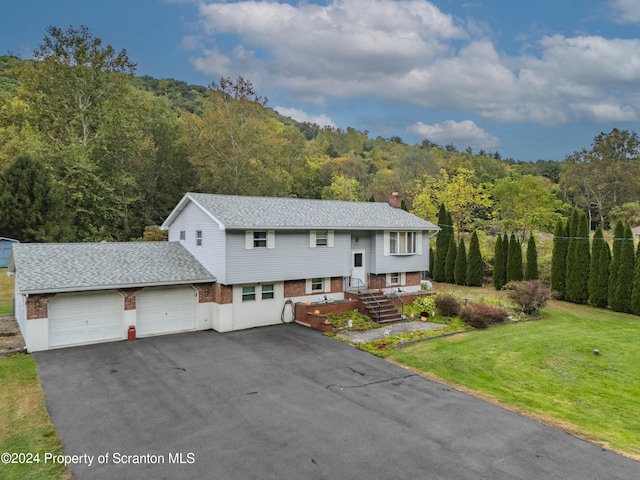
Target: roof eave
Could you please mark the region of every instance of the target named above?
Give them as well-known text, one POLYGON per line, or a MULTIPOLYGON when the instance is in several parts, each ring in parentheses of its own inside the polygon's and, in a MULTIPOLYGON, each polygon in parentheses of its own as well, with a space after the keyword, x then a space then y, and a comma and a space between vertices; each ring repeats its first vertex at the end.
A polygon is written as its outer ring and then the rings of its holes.
POLYGON ((25 295, 41 294, 64 293, 78 292, 95 291, 112 290, 136 288, 155 287, 209 283, 214 283, 217 281, 215 277, 211 277, 206 279, 194 279, 177 281, 155 282, 150 282, 123 284, 104 285, 84 286, 76 286, 57 288, 52 288, 40 289, 36 288, 26 289, 18 289, 18 293, 25 295))

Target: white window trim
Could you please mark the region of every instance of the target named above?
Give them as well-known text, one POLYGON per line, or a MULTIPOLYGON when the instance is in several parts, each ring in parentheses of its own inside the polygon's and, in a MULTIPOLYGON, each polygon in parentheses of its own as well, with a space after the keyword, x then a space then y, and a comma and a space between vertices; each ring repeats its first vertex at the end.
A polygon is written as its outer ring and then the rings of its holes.
MULTIPOLYGON (((254 247, 254 230, 245 230, 245 249, 263 248, 265 247, 254 247)), ((275 230, 266 230, 266 249, 275 249, 275 230)), ((257 230, 261 232, 265 230, 257 230)))
POLYGON ((402 286, 406 285, 406 272, 391 272, 386 274, 386 283, 391 286, 402 286), (399 275, 399 283, 392 283, 391 281, 391 277, 393 273, 398 273, 399 275))
MULTIPOLYGON (((305 293, 308 295, 324 293, 328 293, 331 292, 331 277, 323 277, 323 290, 312 290, 312 278, 306 279, 306 284, 305 293)), ((319 277, 312 277, 315 278, 321 278, 319 277)))
POLYGON ((196 230, 196 246, 202 246, 203 244, 203 231, 201 230, 196 230))
POLYGON ((241 287, 241 292, 240 290, 241 296, 241 300, 243 303, 246 302, 252 302, 258 300, 257 289, 255 285, 245 285, 241 287), (254 298, 250 299, 245 299, 245 294, 244 289, 247 288, 253 288, 253 293, 249 293, 246 295, 253 295, 254 298))
MULTIPOLYGON (((317 243, 317 230, 310 230, 309 235, 309 244, 310 248, 316 248, 320 246, 317 243)), ((334 230, 327 230, 327 242, 326 247, 333 248, 335 243, 334 238, 334 230)), ((320 245, 321 248, 325 245, 320 245)))
MULTIPOLYGON (((397 256, 420 255, 422 254, 422 231, 402 230, 395 230, 391 231, 383 231, 384 239, 383 237, 384 249, 384 256, 397 256), (396 242, 399 242, 400 237, 400 233, 404 233, 404 240, 405 248, 408 244, 408 234, 413 233, 415 238, 415 251, 411 252, 401 252, 391 253, 391 233, 397 233, 396 242)), ((400 247, 396 244, 396 248, 400 247)))

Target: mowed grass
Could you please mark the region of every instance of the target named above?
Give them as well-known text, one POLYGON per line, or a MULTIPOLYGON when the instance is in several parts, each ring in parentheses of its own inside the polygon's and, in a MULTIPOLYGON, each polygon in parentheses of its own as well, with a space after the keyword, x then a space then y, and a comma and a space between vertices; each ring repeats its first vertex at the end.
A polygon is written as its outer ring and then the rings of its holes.
POLYGON ((59 464, 44 463, 44 454, 48 452, 57 455, 62 453, 62 447, 54 427, 50 421, 45 405, 43 391, 38 377, 35 360, 31 355, 20 354, 0 358, 0 452, 34 454, 40 454, 40 463, 22 464, 11 463, 0 465, 0 476, 3 480, 54 479, 71 479, 68 469, 59 464))
POLYGON ((0 268, 0 315, 9 315, 13 314, 14 286, 14 277, 8 277, 6 268, 0 268))
POLYGON ((455 385, 462 386, 503 405, 632 457, 640 460, 640 416, 637 411, 640 399, 640 317, 556 301, 544 310, 544 319, 460 334, 455 336, 432 340, 395 351, 389 357, 400 363, 431 374, 455 385))

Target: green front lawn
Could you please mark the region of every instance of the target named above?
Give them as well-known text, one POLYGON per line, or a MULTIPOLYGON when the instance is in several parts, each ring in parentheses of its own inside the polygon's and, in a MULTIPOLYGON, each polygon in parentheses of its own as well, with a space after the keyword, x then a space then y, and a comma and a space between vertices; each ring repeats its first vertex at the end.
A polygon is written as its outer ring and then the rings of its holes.
POLYGON ((393 352, 390 356, 393 360, 489 396, 506 405, 559 427, 640 459, 640 417, 637 410, 640 397, 640 317, 561 302, 553 302, 544 312, 544 319, 460 334, 410 346, 393 352), (596 348, 601 354, 593 355, 596 348))
POLYGON ((70 479, 69 471, 60 464, 44 463, 44 453, 62 454, 62 447, 54 427, 50 421, 45 405, 43 391, 38 377, 35 360, 31 355, 19 355, 0 357, 0 454, 7 452, 11 454, 32 454, 32 460, 39 454, 39 463, 23 464, 9 463, 0 465, 0 478, 8 480, 49 479, 70 479))

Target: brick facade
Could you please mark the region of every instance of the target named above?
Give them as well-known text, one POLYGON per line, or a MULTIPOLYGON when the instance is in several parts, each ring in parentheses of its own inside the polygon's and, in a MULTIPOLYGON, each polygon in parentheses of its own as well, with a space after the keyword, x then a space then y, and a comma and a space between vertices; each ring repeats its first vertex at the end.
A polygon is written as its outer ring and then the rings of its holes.
POLYGON ((215 283, 213 287, 213 294, 212 301, 219 304, 231 304, 233 301, 233 291, 232 286, 215 283))
POLYGON ((284 297, 286 298, 303 296, 306 295, 306 280, 292 280, 284 282, 284 297))
POLYGON ((27 320, 36 319, 48 318, 48 304, 51 299, 56 296, 54 294, 38 294, 29 296, 26 303, 27 316, 27 320))
POLYGON ((419 272, 407 272, 406 275, 406 281, 405 285, 408 286, 412 286, 421 285, 421 273, 419 272))
POLYGON ((141 290, 140 288, 133 288, 129 289, 122 289, 118 291, 124 296, 124 310, 134 310, 137 308, 136 299, 137 292, 141 290))
POLYGON ((198 298, 199 303, 209 303, 214 302, 216 297, 215 286, 217 284, 195 284, 194 286, 198 292, 198 298))

